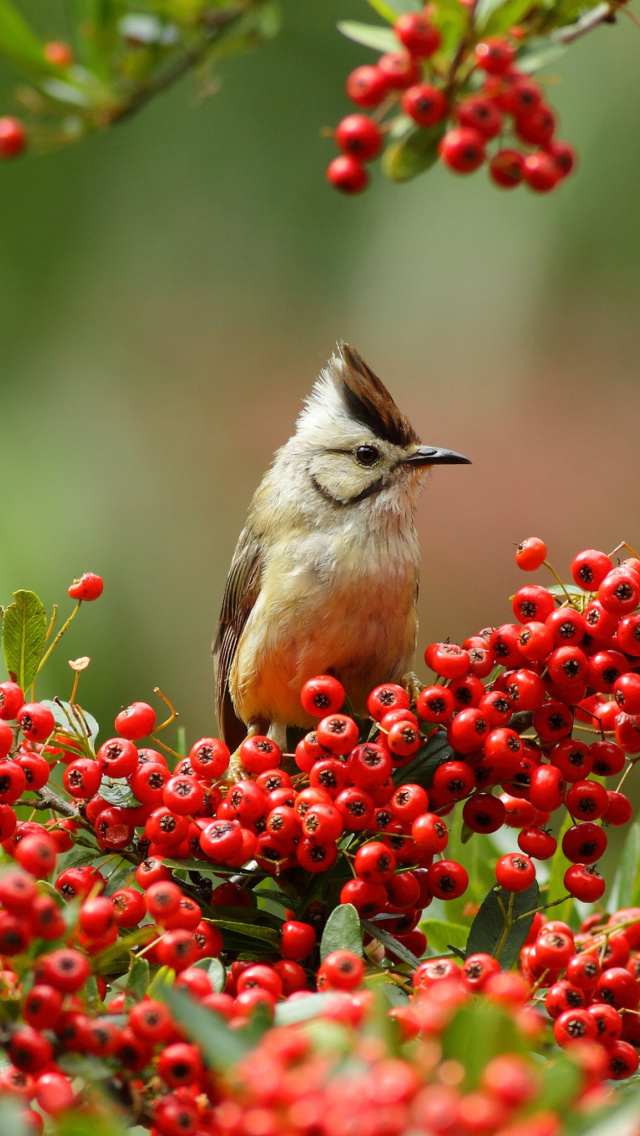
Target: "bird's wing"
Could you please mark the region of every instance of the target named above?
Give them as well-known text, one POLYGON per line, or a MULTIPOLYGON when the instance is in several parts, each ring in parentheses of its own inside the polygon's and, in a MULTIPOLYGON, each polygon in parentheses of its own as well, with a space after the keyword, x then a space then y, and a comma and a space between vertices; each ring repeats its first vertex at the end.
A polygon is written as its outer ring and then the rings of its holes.
POLYGON ((262 562, 260 543, 249 529, 244 529, 239 539, 227 580, 219 622, 213 646, 214 668, 216 688, 216 709, 219 728, 225 742, 232 750, 236 749, 246 735, 246 727, 235 713, 229 689, 229 677, 239 640, 259 593, 262 562))

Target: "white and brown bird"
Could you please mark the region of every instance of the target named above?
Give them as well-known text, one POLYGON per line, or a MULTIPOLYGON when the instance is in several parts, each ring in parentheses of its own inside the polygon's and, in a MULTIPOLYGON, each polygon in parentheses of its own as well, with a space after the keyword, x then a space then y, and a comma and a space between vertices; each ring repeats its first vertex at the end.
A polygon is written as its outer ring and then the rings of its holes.
POLYGON ((412 663, 416 642, 420 556, 414 516, 425 473, 435 464, 467 463, 468 459, 451 450, 421 444, 407 417, 401 413, 384 385, 353 349, 341 343, 315 384, 296 425, 295 433, 280 450, 254 496, 231 563, 214 648, 218 723, 226 744, 235 749, 248 733, 281 735, 285 726, 310 727, 315 723, 300 706, 300 689, 311 676, 330 673, 342 682, 356 712, 363 712, 370 689, 381 683, 400 680, 412 663))

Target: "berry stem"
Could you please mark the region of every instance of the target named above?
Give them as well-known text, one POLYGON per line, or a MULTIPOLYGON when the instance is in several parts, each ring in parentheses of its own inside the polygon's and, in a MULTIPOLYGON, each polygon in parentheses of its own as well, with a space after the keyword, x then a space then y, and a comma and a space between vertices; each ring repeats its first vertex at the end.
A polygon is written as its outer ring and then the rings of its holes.
POLYGON ((571 607, 574 606, 572 598, 567 590, 565 585, 561 578, 548 560, 544 560, 544 565, 552 574, 563 591, 571 607))
POLYGON ((154 687, 154 692, 168 707, 170 711, 170 717, 165 721, 159 725, 155 726, 154 733, 164 729, 173 723, 174 720, 178 717, 178 713, 170 701, 162 692, 159 687, 154 687))
MULTIPOLYGON (((36 675, 39 673, 64 634, 75 618, 83 601, 79 599, 76 606, 56 636, 53 642, 41 660, 37 670, 36 675)), ((50 630, 53 626, 53 617, 50 626, 50 630)))

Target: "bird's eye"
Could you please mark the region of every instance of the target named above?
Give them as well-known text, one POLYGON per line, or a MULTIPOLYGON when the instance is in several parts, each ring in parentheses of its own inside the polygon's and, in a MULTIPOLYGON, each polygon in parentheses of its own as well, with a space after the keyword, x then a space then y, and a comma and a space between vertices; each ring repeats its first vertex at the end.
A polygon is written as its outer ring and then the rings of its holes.
POLYGON ((380 458, 380 452, 376 447, 369 445, 363 445, 358 447, 355 453, 356 460, 363 466, 368 467, 375 465, 380 458))

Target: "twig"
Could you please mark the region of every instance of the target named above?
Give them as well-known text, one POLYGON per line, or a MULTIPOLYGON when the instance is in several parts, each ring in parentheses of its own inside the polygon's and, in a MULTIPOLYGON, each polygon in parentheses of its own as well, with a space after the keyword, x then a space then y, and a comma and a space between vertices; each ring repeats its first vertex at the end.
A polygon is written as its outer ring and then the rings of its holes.
POLYGON ((247 5, 211 12, 206 17, 205 29, 201 39, 192 45, 182 56, 171 63, 159 74, 137 89, 128 99, 109 110, 109 123, 113 124, 127 120, 141 109, 157 95, 170 88, 192 68, 202 61, 209 48, 227 27, 241 18, 247 5))
POLYGON ((565 45, 573 42, 603 22, 613 22, 618 4, 603 2, 586 14, 573 24, 557 30, 551 37, 552 41, 565 45))

